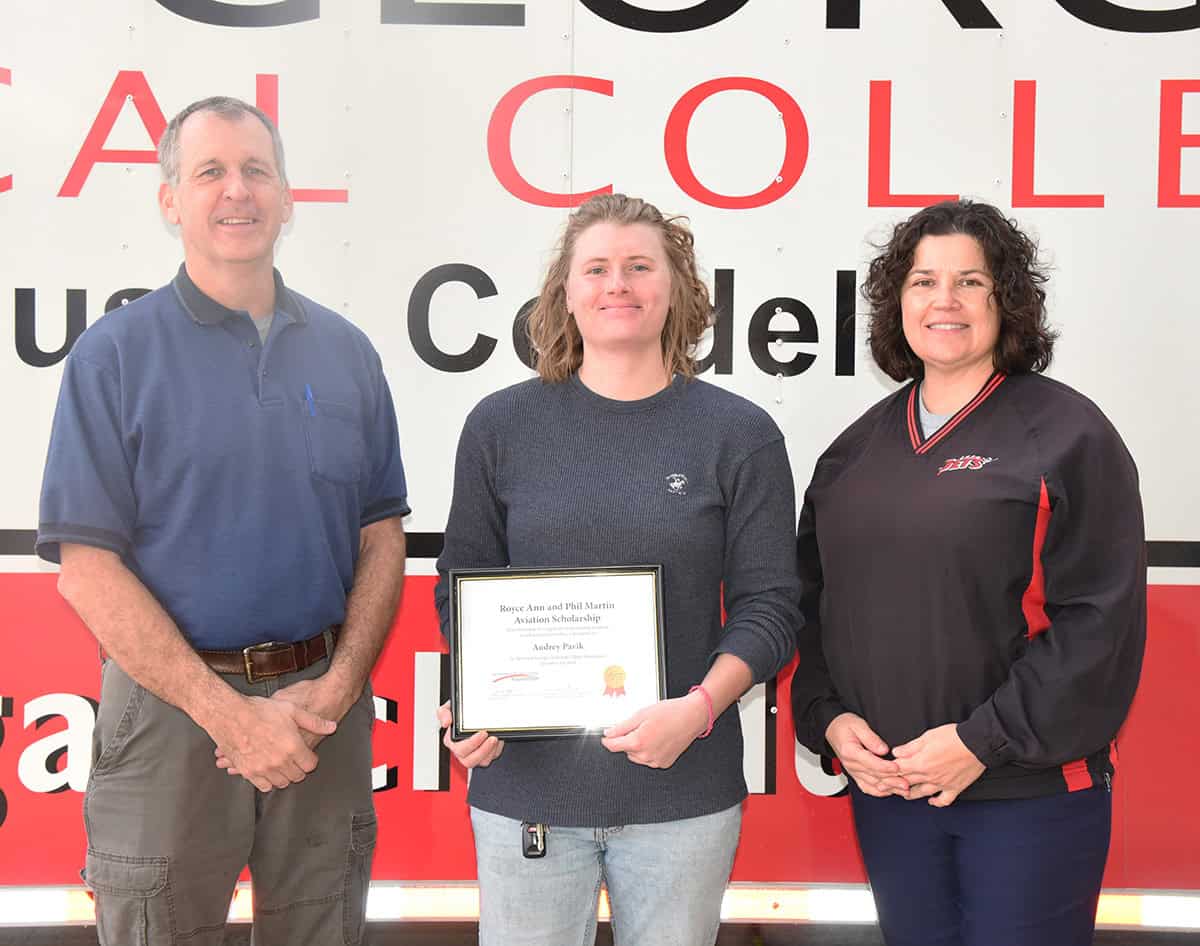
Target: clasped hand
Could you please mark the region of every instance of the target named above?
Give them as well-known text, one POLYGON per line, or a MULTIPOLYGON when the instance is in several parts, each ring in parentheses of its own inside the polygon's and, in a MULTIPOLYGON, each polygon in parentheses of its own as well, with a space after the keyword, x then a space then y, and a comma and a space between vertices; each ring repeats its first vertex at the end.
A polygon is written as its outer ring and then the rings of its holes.
POLYGON ((269 698, 252 696, 243 698, 239 711, 217 732, 212 734, 217 745, 214 751, 216 765, 231 775, 241 775, 263 792, 301 781, 318 766, 318 757, 314 750, 321 740, 335 731, 337 723, 346 711, 345 699, 317 680, 305 680, 280 689, 269 698))
POLYGON ((939 807, 947 807, 984 772, 985 768, 962 742, 953 723, 935 727, 912 740, 891 750, 894 760, 888 760, 889 747, 871 728, 863 718, 853 713, 843 713, 832 721, 826 731, 826 738, 847 774, 864 794, 879 797, 898 795, 907 799, 929 798, 929 804, 939 807))

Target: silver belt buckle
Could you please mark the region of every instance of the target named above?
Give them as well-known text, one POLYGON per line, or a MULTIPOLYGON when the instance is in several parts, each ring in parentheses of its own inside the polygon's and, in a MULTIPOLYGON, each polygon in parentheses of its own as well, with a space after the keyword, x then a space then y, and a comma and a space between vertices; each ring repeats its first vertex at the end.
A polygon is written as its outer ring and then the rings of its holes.
POLYGON ((256 678, 252 665, 251 658, 251 653, 257 651, 266 651, 276 647, 281 646, 281 642, 273 641, 268 641, 243 648, 243 660, 245 673, 248 683, 252 684, 266 677, 256 678))

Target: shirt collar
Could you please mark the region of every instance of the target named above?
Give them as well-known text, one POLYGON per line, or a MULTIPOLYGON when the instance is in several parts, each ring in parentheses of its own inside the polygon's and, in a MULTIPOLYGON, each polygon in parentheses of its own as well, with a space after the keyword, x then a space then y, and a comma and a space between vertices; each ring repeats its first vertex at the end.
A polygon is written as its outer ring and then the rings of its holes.
MULTIPOLYGON (((185 264, 181 264, 178 272, 171 283, 180 302, 193 321, 206 325, 215 325, 231 317, 241 314, 245 311, 228 308, 214 300, 198 288, 187 273, 185 264)), ((301 299, 286 287, 278 270, 273 268, 275 287, 275 312, 281 313, 291 321, 300 324, 307 324, 308 317, 301 299)))

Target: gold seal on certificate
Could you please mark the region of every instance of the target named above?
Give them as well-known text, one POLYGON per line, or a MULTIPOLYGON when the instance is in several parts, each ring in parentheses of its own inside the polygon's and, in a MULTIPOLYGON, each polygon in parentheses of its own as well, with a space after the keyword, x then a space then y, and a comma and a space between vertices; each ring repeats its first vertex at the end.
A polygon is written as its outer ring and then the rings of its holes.
POLYGON ((626 671, 620 665, 613 665, 605 669, 604 674, 604 678, 605 686, 604 695, 621 696, 625 695, 625 689, 626 671))
POLYGON ((454 720, 453 739, 463 738, 481 730, 508 739, 578 735, 601 730, 666 697, 662 618, 661 565, 582 568, 452 570, 450 576, 451 697, 454 720))

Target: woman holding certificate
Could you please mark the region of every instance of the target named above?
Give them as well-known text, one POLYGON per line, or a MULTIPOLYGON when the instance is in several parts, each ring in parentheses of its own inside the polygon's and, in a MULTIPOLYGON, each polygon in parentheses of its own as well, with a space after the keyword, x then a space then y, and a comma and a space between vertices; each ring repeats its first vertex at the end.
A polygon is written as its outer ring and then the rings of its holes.
POLYGON ((863 292, 871 306, 870 345, 876 364, 895 380, 909 382, 857 419, 818 460, 800 520, 799 547, 805 619, 791 701, 799 740, 815 752, 835 753, 847 774, 858 836, 887 946, 1086 946, 1091 942, 1110 832, 1116 736, 1137 686, 1146 630, 1146 560, 1137 471, 1120 437, 1094 403, 1043 374, 1056 336, 1048 328, 1037 246, 995 207, 965 200, 934 204, 899 225, 869 269, 863 292))
MULTIPOLYGON (((485 731, 446 744, 463 764, 474 769, 469 792, 480 888, 480 942, 486 946, 593 942, 600 883, 608 885, 615 941, 626 946, 694 946, 714 943, 746 798, 737 700, 753 683, 773 677, 792 657, 799 591, 791 517, 794 504, 792 477, 781 433, 766 413, 747 401, 695 378, 694 348, 713 317, 707 289, 697 274, 692 235, 683 222, 638 199, 617 194, 592 198, 571 215, 529 322, 539 377, 486 397, 467 417, 457 451, 453 494, 436 596, 444 632, 451 625, 451 569, 660 566, 665 698, 631 710, 595 734, 503 742, 485 731)), ((618 707, 635 671, 615 664, 604 667, 599 690, 618 707)), ((521 620, 551 622, 553 605, 541 604, 521 620)), ((549 658, 536 675, 544 683, 555 663, 549 658)), ((497 609, 530 607, 515 597, 497 609)))

